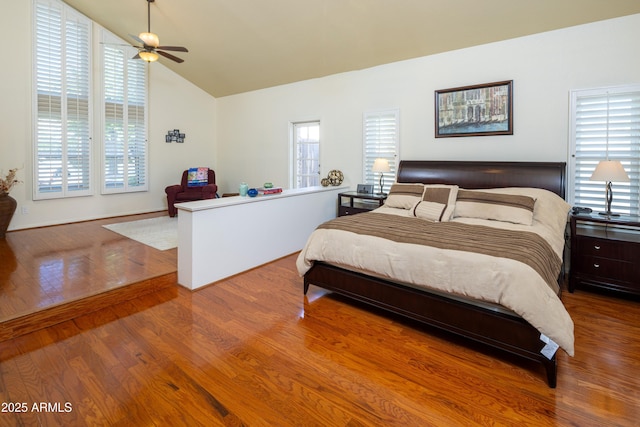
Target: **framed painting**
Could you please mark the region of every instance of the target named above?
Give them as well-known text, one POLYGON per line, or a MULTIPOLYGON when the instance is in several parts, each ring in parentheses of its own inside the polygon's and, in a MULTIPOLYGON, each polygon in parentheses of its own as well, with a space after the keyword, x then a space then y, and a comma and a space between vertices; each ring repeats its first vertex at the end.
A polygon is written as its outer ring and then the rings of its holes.
POLYGON ((513 135, 513 80, 483 84, 435 91, 435 138, 449 137, 507 135, 513 135))

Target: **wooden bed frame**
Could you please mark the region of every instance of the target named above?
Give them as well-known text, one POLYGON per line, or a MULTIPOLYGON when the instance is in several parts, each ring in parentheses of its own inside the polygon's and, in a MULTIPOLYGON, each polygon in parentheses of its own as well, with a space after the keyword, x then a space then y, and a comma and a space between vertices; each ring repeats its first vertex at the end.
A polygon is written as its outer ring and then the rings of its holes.
MULTIPOLYGON (((549 387, 555 388, 557 375, 556 356, 549 360, 539 352, 545 345, 540 339, 540 332, 522 318, 396 283, 386 280, 347 270, 318 261, 304 276, 304 294, 311 284, 391 312, 420 322, 543 364, 546 371, 549 387)), ((499 187, 530 187, 543 188, 565 197, 566 163, 430 161, 400 161, 396 182, 407 183, 442 184, 455 184, 466 189, 481 189, 499 187)))

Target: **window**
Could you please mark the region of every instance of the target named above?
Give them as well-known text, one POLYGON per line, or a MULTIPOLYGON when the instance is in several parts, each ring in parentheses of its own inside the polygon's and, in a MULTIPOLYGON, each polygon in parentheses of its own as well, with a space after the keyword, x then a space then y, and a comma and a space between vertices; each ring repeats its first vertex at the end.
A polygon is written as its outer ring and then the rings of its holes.
POLYGON ((571 95, 571 149, 570 172, 571 179, 569 195, 574 199, 569 201, 574 205, 589 207, 597 211, 605 211, 605 183, 589 180, 600 160, 619 160, 630 178, 629 183, 613 182, 613 196, 612 211, 619 213, 639 215, 640 165, 640 86, 624 87, 573 91, 571 95))
POLYGON ((395 181, 397 166, 399 139, 399 110, 385 110, 387 111, 371 112, 365 113, 363 119, 363 144, 364 148, 363 173, 364 182, 367 184, 373 184, 377 193, 380 180, 380 173, 372 171, 374 161, 378 158, 383 158, 388 160, 390 168, 390 172, 384 174, 384 183, 382 191, 388 193, 391 186, 395 181))
POLYGON ((79 196, 91 194, 91 107, 92 103, 90 78, 91 38, 91 21, 57 0, 34 0, 34 38, 35 42, 34 103, 35 126, 34 151, 34 199, 40 199, 79 196))
POLYGON ((301 188, 320 185, 320 167, 319 158, 320 136, 320 121, 310 121, 308 122, 292 123, 293 166, 292 180, 293 188, 301 188))
POLYGON ((103 133, 103 193, 142 191, 147 190, 147 148, 146 125, 146 65, 144 61, 131 59, 137 51, 106 31, 103 31, 103 100, 102 104, 104 124, 103 133))

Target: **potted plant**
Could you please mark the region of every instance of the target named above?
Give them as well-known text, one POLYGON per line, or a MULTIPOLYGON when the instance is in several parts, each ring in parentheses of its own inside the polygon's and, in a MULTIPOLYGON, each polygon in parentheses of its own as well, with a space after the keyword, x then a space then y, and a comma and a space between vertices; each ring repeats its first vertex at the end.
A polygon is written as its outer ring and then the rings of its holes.
POLYGON ((0 177, 0 238, 4 238, 7 229, 15 211, 17 204, 16 200, 9 196, 9 193, 13 186, 20 182, 16 178, 17 168, 9 170, 9 172, 4 179, 0 177))

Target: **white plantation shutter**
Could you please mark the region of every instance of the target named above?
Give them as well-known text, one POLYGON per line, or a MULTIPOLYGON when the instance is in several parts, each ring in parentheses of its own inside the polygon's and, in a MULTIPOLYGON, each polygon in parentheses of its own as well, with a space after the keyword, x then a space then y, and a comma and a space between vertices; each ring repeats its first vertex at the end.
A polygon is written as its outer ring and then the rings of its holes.
POLYGON ((91 193, 91 85, 90 81, 91 35, 91 21, 57 0, 34 0, 35 80, 35 128, 34 148, 35 158, 34 173, 35 177, 34 198, 39 199, 87 195, 91 193))
POLYGON ((104 120, 103 139, 103 193, 142 191, 148 190, 147 169, 146 100, 147 69, 145 61, 130 59, 136 54, 136 50, 127 45, 122 41, 104 30, 103 35, 103 116, 104 120))
POLYGON ((630 179, 630 183, 613 182, 613 196, 612 211, 619 213, 639 215, 640 172, 640 86, 622 87, 574 91, 571 96, 572 118, 571 134, 572 151, 571 164, 572 188, 570 192, 574 199, 569 201, 574 205, 590 207, 596 211, 605 211, 605 183, 589 180, 600 160, 617 160, 621 162, 630 179))
POLYGON ((363 172, 364 183, 369 184, 374 184, 375 193, 379 191, 378 186, 380 179, 380 173, 374 172, 372 170, 375 159, 382 158, 389 160, 390 172, 384 173, 384 185, 383 192, 388 193, 391 186, 396 180, 399 139, 399 110, 385 110, 387 111, 369 112, 365 113, 363 117, 363 141, 364 151, 363 172))

